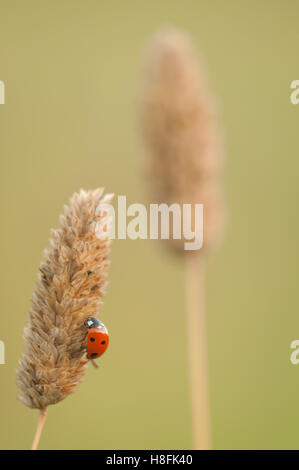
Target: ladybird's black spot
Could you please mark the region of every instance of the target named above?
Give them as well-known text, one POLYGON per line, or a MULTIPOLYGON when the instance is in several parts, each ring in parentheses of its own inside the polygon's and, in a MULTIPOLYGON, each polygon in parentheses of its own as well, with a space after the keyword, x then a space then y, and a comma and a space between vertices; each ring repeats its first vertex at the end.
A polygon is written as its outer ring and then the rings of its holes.
POLYGON ((91 356, 92 357, 94 358, 98 356, 98 354, 96 353, 92 353, 91 356))
POLYGON ((106 344, 106 341, 105 340, 100 343, 102 344, 106 344))
POLYGON ((93 338, 92 336, 90 339, 91 342, 94 342, 95 340, 94 336, 93 338))

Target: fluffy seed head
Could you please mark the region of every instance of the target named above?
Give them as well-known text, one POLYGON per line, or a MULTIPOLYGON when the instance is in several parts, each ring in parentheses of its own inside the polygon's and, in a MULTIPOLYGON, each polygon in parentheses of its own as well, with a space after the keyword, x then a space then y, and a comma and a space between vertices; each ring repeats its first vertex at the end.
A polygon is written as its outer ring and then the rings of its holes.
POLYGON ((28 407, 41 409, 60 401, 73 392, 84 376, 87 361, 85 350, 85 333, 84 321, 87 316, 96 317, 101 304, 106 284, 106 274, 109 263, 108 258, 110 241, 103 228, 110 220, 104 205, 112 200, 112 194, 101 198, 103 190, 98 189, 93 191, 82 191, 74 194, 60 219, 61 225, 58 230, 53 230, 49 248, 44 251, 44 259, 41 263, 36 288, 33 294, 29 320, 24 334, 25 344, 25 351, 19 362, 17 381, 21 401, 28 407))
MULTIPOLYGON (((221 183, 223 166, 223 157, 222 144, 217 122, 215 101, 207 86, 204 68, 196 55, 193 45, 187 36, 174 30, 159 32, 151 41, 145 54, 143 66, 143 78, 141 96, 141 114, 142 134, 147 155, 147 173, 150 189, 150 198, 152 202, 169 204, 176 203, 203 203, 204 217, 203 231, 204 235, 203 250, 214 247, 221 237, 225 213, 221 183)), ((171 247, 180 252, 184 250, 184 240, 171 240, 171 247)))

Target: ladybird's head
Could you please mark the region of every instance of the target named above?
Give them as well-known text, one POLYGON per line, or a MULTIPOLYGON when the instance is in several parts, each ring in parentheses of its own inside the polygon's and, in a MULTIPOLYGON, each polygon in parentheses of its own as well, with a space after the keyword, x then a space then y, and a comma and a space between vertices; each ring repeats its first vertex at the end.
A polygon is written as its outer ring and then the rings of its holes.
POLYGON ((97 319, 93 317, 87 317, 84 322, 84 326, 89 329, 91 328, 95 328, 100 326, 100 321, 97 319))
POLYGON ((94 328, 99 328, 104 331, 102 332, 107 332, 105 325, 96 318, 92 317, 87 317, 84 322, 84 326, 89 329, 94 328))

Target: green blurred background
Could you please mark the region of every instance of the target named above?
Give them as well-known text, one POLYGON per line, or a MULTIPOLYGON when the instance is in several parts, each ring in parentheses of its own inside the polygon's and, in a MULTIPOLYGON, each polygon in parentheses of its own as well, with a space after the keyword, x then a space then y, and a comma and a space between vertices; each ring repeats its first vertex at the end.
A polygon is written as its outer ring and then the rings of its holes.
MULTIPOLYGON (((192 36, 208 68, 211 84, 219 99, 227 152, 226 190, 230 214, 230 222, 224 245, 209 264, 207 284, 209 355, 213 440, 215 448, 299 448, 299 367, 290 363, 290 342, 299 337, 298 294, 298 237, 299 107, 290 103, 290 82, 298 78, 299 2, 294 0, 206 1, 105 1, 80 0, 44 1, 0 0, 0 79, 6 84, 6 104, 0 107, 1 196, 1 301, 0 338, 6 346, 6 365, 0 365, 0 449, 30 448, 38 413, 17 402, 15 370, 23 348, 22 335, 42 253, 47 244, 50 228, 58 226, 58 217, 72 193, 82 187, 88 189, 104 185, 107 191, 126 195, 129 203, 146 201, 141 173, 142 151, 137 137, 136 106, 140 59, 145 42, 161 26, 175 25, 192 36)), ((111 344, 97 371, 90 367, 86 379, 75 394, 50 409, 40 449, 151 449, 191 448, 190 414, 188 397, 183 272, 179 261, 162 251, 158 241, 114 241, 108 289, 101 317, 111 333, 111 344)))

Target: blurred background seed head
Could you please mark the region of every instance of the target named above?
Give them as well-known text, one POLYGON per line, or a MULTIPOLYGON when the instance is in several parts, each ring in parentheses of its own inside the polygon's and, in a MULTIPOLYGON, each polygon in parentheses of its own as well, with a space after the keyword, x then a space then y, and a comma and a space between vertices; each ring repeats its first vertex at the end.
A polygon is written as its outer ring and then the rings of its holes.
MULTIPOLYGON (((190 37, 183 32, 173 29, 166 29, 159 32, 152 38, 144 54, 144 62, 140 100, 140 118, 144 146, 147 157, 147 178, 149 187, 150 201, 154 203, 181 204, 203 204, 204 208, 203 219, 203 251, 214 249, 222 235, 225 216, 222 187, 223 153, 214 96, 208 86, 205 68, 201 62, 190 37)), ((184 251, 185 239, 169 241, 170 246, 183 254, 188 254, 184 251)), ((194 209, 190 213, 194 231, 194 209)))
MULTIPOLYGON (((297 448, 299 370, 289 362, 289 345, 299 332, 297 262, 299 225, 297 216, 299 152, 298 128, 299 108, 290 103, 290 82, 298 78, 297 55, 299 6, 292 1, 211 2, 171 1, 145 3, 110 1, 17 2, 1 0, 0 35, 0 79, 6 84, 6 104, 0 106, 1 201, 2 216, 1 247, 1 297, 0 338, 6 346, 6 365, 0 365, 0 449, 29 448, 37 418, 16 400, 15 371, 23 347, 22 334, 42 252, 50 235, 50 228, 58 226, 58 216, 70 194, 82 187, 105 186, 106 191, 126 195, 128 203, 145 202, 143 183, 140 173, 142 151, 137 136, 135 112, 141 54, 151 35, 166 25, 175 26, 191 35, 209 71, 209 80, 220 105, 220 117, 224 125, 227 155, 226 188, 231 223, 223 246, 209 267, 207 283, 209 352, 213 439, 215 448, 297 448)), ((39 448, 191 448, 182 276, 177 262, 155 248, 156 241, 115 241, 113 248, 108 290, 100 317, 110 330, 111 342, 97 372, 90 368, 78 392, 53 408, 39 448)))

